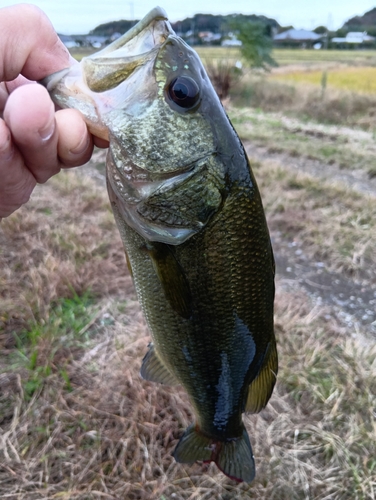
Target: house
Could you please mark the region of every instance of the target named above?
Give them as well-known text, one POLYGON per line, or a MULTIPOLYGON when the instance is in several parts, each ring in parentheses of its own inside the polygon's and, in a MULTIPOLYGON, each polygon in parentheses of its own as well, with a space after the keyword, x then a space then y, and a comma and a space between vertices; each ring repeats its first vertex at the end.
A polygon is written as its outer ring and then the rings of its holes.
POLYGON ((74 39, 74 38, 68 35, 60 34, 58 34, 59 38, 68 49, 76 47, 80 46, 79 45, 74 39))
POLYGON ((236 34, 232 32, 230 32, 227 34, 227 38, 221 42, 221 46, 226 47, 237 47, 242 46, 242 42, 236 38, 236 34))
POLYGON ((226 47, 237 47, 242 46, 242 42, 240 40, 234 39, 228 39, 221 42, 221 46, 226 47))
POLYGON ((209 31, 202 31, 204 32, 199 32, 198 35, 199 39, 204 43, 212 43, 219 42, 222 36, 222 35, 218 33, 214 33, 209 31))
POLYGON ((311 47, 318 42, 323 39, 323 34, 318 34, 312 31, 302 29, 298 30, 293 28, 288 30, 274 36, 273 41, 276 45, 283 46, 299 46, 304 48, 311 47))
POLYGON ((346 47, 344 46, 358 45, 356 46, 365 45, 369 45, 375 42, 375 37, 370 36, 365 32, 350 32, 344 37, 335 37, 331 39, 331 43, 336 45, 346 47))
POLYGON ((87 35, 86 38, 86 44, 93 47, 94 48, 100 48, 106 44, 107 40, 108 37, 95 35, 87 35))

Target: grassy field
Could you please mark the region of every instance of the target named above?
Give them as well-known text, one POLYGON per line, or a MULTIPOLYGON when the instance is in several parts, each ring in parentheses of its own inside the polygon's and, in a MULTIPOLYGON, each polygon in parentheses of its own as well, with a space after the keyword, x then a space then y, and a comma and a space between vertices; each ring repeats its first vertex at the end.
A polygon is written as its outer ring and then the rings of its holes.
POLYGON ((104 152, 97 151, 88 166, 60 174, 38 188, 27 205, 0 223, 0 497, 9 500, 206 500, 374 500, 376 496, 376 321, 371 319, 376 306, 376 197, 372 172, 376 171, 372 118, 367 114, 373 101, 360 95, 359 100, 366 109, 334 107, 334 94, 318 95, 322 115, 317 110, 313 122, 306 119, 315 101, 284 83, 259 81, 246 91, 249 81, 245 80, 227 109, 246 147, 262 194, 278 264, 290 251, 288 264, 277 266, 277 289, 275 319, 280 365, 277 385, 269 405, 258 415, 245 416, 257 466, 257 477, 252 485, 238 484, 225 477, 212 465, 181 466, 170 455, 184 429, 193 419, 192 410, 182 389, 164 387, 141 380, 138 372, 150 338, 136 298, 106 194, 104 172, 104 152), (289 265, 301 257, 296 267, 312 266, 318 271, 313 284, 317 293, 310 293, 303 279, 292 277, 289 265), (343 306, 347 295, 366 311, 359 322, 343 306), (369 183, 370 191, 365 193, 355 189, 356 174, 369 183), (331 287, 338 281, 342 284, 336 307, 324 298, 337 294, 331 287), (335 108, 338 125, 324 124, 335 108), (343 126, 349 123, 365 126, 368 131, 343 126), (359 299, 367 295, 369 303, 361 305, 359 299), (262 159, 256 157, 257 147, 263 151, 262 159), (351 179, 342 183, 341 174, 351 179), (318 170, 305 169, 307 163, 318 170), (296 100, 304 95, 305 104, 296 100))
MULTIPOLYGON (((273 56, 280 66, 293 65, 297 65, 310 66, 318 64, 330 65, 337 64, 343 64, 351 66, 376 66, 376 50, 329 50, 299 49, 284 49, 274 48, 273 52, 273 56)), ((201 58, 209 60, 214 59, 224 59, 237 60, 241 58, 239 48, 211 47, 204 47, 200 46, 195 48, 201 58)))
POLYGON ((334 88, 354 92, 368 93, 372 94, 376 93, 376 67, 349 67, 345 68, 334 68, 327 70, 315 70, 311 71, 307 70, 294 71, 290 71, 283 74, 276 74, 272 76, 281 81, 290 82, 296 84, 307 84, 318 87, 324 86, 328 88, 334 88))

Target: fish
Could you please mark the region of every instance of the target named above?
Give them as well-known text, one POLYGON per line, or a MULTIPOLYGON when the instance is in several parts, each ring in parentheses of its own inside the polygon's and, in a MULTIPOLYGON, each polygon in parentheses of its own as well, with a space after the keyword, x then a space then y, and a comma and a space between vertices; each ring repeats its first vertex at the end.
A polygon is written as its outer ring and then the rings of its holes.
POLYGON ((184 386, 194 410, 195 420, 184 432, 173 454, 178 463, 214 462, 225 475, 237 481, 252 482, 255 476, 255 462, 249 437, 243 421, 243 412, 257 413, 266 406, 275 385, 278 368, 278 360, 273 320, 275 266, 270 238, 260 194, 244 148, 225 111, 196 52, 175 34, 163 9, 156 7, 124 35, 100 51, 43 80, 54 102, 62 108, 75 108, 83 114, 89 129, 93 134, 109 141, 106 168, 107 185, 109 197, 139 301, 151 333, 152 341, 140 367, 143 379, 163 384, 184 386))

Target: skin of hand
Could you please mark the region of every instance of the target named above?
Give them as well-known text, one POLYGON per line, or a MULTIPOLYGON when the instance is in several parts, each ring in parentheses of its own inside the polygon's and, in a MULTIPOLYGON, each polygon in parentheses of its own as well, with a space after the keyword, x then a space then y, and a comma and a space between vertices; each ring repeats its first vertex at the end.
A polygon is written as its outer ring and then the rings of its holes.
POLYGON ((29 200, 32 191, 37 183, 43 183, 62 169, 82 165, 90 159, 94 144, 100 147, 107 147, 109 143, 90 134, 80 113, 75 110, 62 110, 56 111, 46 89, 35 82, 48 75, 72 65, 72 60, 67 50, 58 37, 46 15, 37 7, 27 4, 20 4, 0 9, 0 219, 9 215, 29 200))

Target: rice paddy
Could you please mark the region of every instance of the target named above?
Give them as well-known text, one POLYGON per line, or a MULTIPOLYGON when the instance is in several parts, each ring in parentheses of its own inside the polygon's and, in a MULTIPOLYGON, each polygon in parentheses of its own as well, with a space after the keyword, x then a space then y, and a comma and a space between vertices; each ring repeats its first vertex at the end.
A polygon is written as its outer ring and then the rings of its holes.
POLYGON ((355 67, 334 68, 321 70, 295 70, 272 74, 270 78, 289 83, 304 85, 306 84, 318 87, 337 89, 347 91, 372 94, 376 93, 376 67, 355 67))

